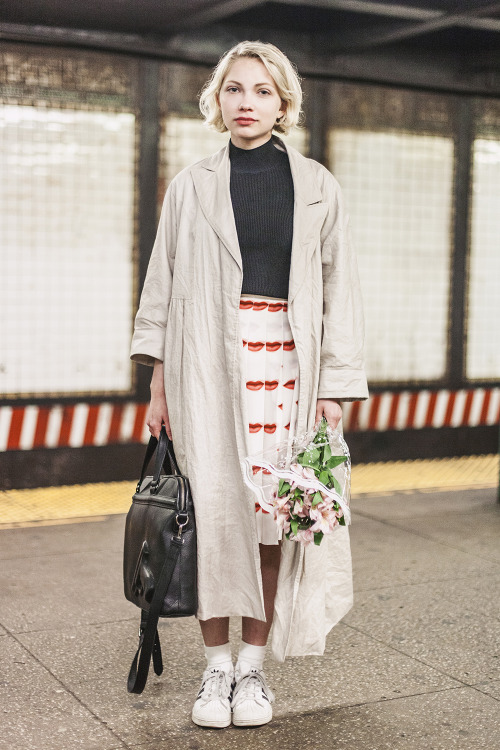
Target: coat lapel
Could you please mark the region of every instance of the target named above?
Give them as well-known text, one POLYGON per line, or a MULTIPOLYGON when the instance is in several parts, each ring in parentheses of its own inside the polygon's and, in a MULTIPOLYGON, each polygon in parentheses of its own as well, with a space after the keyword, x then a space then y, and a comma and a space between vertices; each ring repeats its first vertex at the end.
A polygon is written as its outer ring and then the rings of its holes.
POLYGON ((287 147, 294 186, 295 197, 294 214, 294 225, 291 260, 288 301, 292 302, 306 277, 309 271, 309 262, 319 240, 322 226, 328 210, 328 205, 323 200, 323 196, 307 159, 294 149, 287 147))
POLYGON ((230 173, 229 144, 218 152, 193 167, 191 171, 197 196, 204 214, 205 218, 239 266, 242 270, 242 262, 241 255, 230 194, 230 173))

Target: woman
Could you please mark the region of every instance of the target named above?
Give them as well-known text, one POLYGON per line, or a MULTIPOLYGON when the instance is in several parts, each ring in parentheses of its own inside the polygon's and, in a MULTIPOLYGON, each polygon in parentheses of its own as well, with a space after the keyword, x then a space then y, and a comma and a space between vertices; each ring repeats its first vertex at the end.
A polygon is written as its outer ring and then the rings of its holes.
POLYGON ((147 423, 152 434, 158 436, 162 423, 173 440, 180 470, 190 478, 196 511, 198 540, 199 619, 208 663, 191 718, 200 726, 258 726, 272 719, 272 697, 263 672, 264 653, 274 613, 272 653, 280 661, 288 655, 323 654, 326 634, 352 605, 352 582, 348 530, 342 526, 318 548, 281 540, 272 517, 255 510, 255 498, 244 482, 242 464, 245 456, 295 433, 306 432, 324 415, 333 428, 341 422, 341 401, 367 398, 362 356, 363 320, 356 264, 349 239, 348 222, 338 184, 325 168, 286 146, 272 132, 288 133, 299 121, 302 93, 296 72, 284 54, 271 44, 243 42, 224 55, 202 93, 200 106, 208 125, 231 134, 227 147, 176 175, 167 192, 135 324, 131 355, 135 361, 154 366, 147 423), (233 669, 229 637, 229 616, 242 616, 242 638, 237 663, 233 669))

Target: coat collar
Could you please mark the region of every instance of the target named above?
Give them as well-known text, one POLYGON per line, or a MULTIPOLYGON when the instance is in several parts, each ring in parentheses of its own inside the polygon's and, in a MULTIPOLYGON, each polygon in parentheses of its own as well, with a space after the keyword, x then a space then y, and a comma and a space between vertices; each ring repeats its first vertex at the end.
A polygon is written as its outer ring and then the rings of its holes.
MULTIPOLYGON (((307 272, 307 265, 316 244, 327 209, 310 160, 306 158, 275 136, 274 140, 285 149, 289 158, 294 188, 294 224, 289 291, 289 302, 293 300, 307 272)), ((218 152, 194 165, 191 170, 197 196, 206 219, 238 265, 242 270, 242 261, 230 193, 230 164, 229 143, 218 152)))

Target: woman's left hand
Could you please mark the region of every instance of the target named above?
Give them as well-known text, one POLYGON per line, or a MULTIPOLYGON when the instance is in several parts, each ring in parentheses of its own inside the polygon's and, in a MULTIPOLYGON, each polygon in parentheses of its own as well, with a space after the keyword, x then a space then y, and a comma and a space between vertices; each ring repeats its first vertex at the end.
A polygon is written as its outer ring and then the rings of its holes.
POLYGON ((334 429, 336 429, 342 416, 342 408, 341 410, 340 400, 328 398, 329 399, 318 399, 317 402, 315 425, 319 422, 324 415, 329 425, 334 429))

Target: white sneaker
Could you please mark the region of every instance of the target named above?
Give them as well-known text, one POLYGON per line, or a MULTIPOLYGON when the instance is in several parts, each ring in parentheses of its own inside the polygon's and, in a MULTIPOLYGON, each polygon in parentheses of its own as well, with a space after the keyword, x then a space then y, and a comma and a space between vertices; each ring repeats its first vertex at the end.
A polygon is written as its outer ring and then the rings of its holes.
POLYGON ((260 669, 252 668, 248 674, 242 676, 237 671, 235 676, 236 684, 234 690, 231 704, 233 711, 233 725, 238 726, 259 726, 268 723, 272 718, 272 709, 271 704, 275 697, 267 685, 264 672, 260 669))
POLYGON ((231 698, 233 674, 217 668, 206 669, 203 674, 202 683, 192 711, 192 719, 195 724, 206 727, 221 728, 229 726, 231 722, 231 698))

